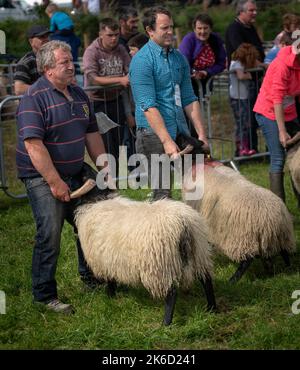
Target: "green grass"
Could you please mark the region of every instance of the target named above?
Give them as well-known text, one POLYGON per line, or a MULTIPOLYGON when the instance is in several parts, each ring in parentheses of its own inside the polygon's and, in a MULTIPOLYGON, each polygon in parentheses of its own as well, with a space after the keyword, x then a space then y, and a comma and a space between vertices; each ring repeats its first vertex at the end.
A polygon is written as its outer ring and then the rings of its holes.
MULTIPOLYGON (((57 273, 58 289, 60 298, 73 304, 76 309, 75 315, 67 317, 46 311, 44 307, 32 304, 30 271, 32 250, 34 243, 34 226, 30 208, 26 200, 13 200, 1 193, 0 198, 0 268, 1 272, 0 289, 6 293, 7 305, 7 313, 0 316, 0 349, 213 349, 267 349, 300 348, 300 317, 291 313, 292 300, 291 295, 294 290, 300 289, 299 270, 300 262, 299 253, 292 258, 292 267, 288 271, 279 257, 275 260, 276 275, 270 278, 266 276, 259 260, 255 261, 241 281, 235 285, 230 285, 227 281, 237 267, 223 256, 215 256, 215 271, 214 284, 219 313, 206 313, 205 308, 206 303, 201 285, 196 283, 189 292, 179 291, 173 323, 169 328, 161 325, 164 309, 163 301, 154 301, 145 289, 120 287, 115 298, 109 299, 103 290, 92 292, 86 291, 77 274, 77 260, 73 233, 68 224, 64 226, 61 251, 57 273)), ((267 186, 268 164, 250 164, 241 166, 241 170, 249 179, 263 186, 267 186)), ((286 178, 287 204, 294 217, 297 240, 299 245, 299 215, 288 179, 286 178)), ((141 200, 146 198, 147 191, 125 191, 128 196, 141 200)), ((177 191, 176 198, 180 198, 177 191)))

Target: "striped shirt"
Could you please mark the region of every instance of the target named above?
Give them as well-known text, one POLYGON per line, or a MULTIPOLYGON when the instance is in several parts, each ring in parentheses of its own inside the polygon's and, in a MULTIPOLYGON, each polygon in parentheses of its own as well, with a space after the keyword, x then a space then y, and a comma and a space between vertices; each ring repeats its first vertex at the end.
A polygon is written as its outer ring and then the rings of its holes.
POLYGON ((29 85, 32 85, 40 76, 37 70, 36 57, 36 55, 31 51, 24 55, 18 62, 16 67, 16 71, 14 75, 14 80, 17 81, 15 80, 21 81, 29 85))
POLYGON ((72 85, 68 87, 71 96, 74 101, 71 102, 59 91, 43 76, 30 87, 22 98, 17 111, 17 121, 18 137, 16 153, 16 157, 18 173, 19 178, 39 176, 39 174, 34 167, 28 154, 25 147, 24 140, 31 138, 37 138, 42 140, 49 153, 53 163, 60 175, 65 176, 71 176, 80 172, 83 163, 85 150, 85 141, 86 133, 96 132, 98 129, 95 116, 88 98, 84 92, 80 87, 72 85))
POLYGON ((156 43, 150 40, 132 59, 129 70, 130 82, 136 106, 136 117, 137 127, 141 127, 150 128, 149 124, 144 114, 149 108, 154 107, 158 109, 164 120, 166 128, 173 139, 175 139, 178 132, 189 132, 188 130, 183 108, 193 102, 197 100, 192 87, 190 75, 190 68, 187 61, 183 55, 176 50, 171 48, 167 54, 165 50, 156 43), (175 90, 181 99, 175 99, 175 90))

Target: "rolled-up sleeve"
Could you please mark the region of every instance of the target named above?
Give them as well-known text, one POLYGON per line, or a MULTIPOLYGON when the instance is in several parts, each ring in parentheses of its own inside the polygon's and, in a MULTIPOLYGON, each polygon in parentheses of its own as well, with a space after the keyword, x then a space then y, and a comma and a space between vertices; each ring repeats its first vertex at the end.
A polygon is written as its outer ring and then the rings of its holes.
POLYGON ((193 102, 198 100, 194 93, 191 81, 190 73, 190 69, 187 61, 185 57, 182 56, 183 73, 182 82, 180 87, 181 89, 181 93, 182 107, 184 107, 192 103, 193 102))
POLYGON ((134 100, 137 108, 141 109, 142 111, 146 111, 150 108, 154 107, 158 107, 156 96, 155 85, 153 75, 153 68, 150 62, 141 58, 139 55, 135 55, 130 64, 129 70, 129 74, 130 82, 134 100))

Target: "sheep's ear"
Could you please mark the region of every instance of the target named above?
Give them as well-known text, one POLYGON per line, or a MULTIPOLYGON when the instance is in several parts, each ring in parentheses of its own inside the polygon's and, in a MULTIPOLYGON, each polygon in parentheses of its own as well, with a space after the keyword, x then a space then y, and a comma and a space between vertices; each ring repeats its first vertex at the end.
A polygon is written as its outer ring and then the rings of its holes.
POLYGON ((86 194, 93 189, 96 185, 96 181, 92 179, 88 179, 81 187, 70 194, 70 198, 73 199, 78 198, 86 194))

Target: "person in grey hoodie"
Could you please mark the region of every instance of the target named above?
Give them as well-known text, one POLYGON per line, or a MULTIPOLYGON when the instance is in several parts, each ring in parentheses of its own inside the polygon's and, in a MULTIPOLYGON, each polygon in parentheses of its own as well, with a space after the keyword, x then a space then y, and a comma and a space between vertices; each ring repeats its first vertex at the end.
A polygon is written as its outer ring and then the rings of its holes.
POLYGON ((95 113, 100 112, 105 112, 109 118, 120 125, 120 127, 115 127, 103 135, 104 140, 107 152, 113 155, 117 162, 119 155, 119 145, 122 145, 126 118, 124 107, 122 100, 122 91, 129 86, 128 70, 131 59, 124 46, 119 44, 119 24, 113 18, 104 18, 99 25, 99 35, 85 51, 83 57, 83 66, 85 86, 102 86, 106 89, 93 90, 88 92, 89 98, 93 101, 95 113), (109 85, 117 84, 121 86, 111 88, 109 85))

